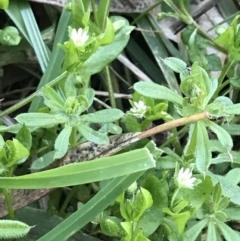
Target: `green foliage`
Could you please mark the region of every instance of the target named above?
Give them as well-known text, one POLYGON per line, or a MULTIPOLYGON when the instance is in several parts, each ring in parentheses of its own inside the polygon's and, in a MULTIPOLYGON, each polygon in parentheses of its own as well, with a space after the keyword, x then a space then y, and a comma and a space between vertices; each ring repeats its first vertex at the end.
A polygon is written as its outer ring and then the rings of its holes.
POLYGON ((3 239, 12 239, 19 238, 24 236, 30 231, 31 227, 24 223, 19 221, 9 220, 0 220, 0 238, 3 239))
POLYGON ((21 38, 17 29, 17 28, 10 26, 8 27, 6 27, 2 30, 0 30, 0 43, 3 45, 11 46, 18 45, 20 43, 21 39, 21 38))
MULTIPOLYGON (((32 45, 44 74, 36 92, 0 114, 4 116, 32 101, 30 112, 18 113, 15 118, 17 123, 7 126, 1 122, 0 129, 0 188, 5 198, 10 218, 14 219, 15 196, 8 190, 15 189, 37 189, 75 186, 64 190, 64 195, 60 197, 54 193, 48 207, 51 212, 66 219, 36 239, 40 241, 55 240, 67 240, 74 234, 87 225, 83 231, 92 236, 97 232, 122 241, 154 241, 161 240, 180 241, 200 241, 204 236, 206 241, 239 240, 239 234, 232 226, 232 222, 239 222, 240 188, 240 155, 234 137, 240 135, 239 117, 240 113, 239 94, 239 16, 235 17, 228 29, 218 31, 219 36, 213 40, 197 25, 188 12, 190 6, 187 0, 165 0, 162 9, 167 11, 159 14, 159 20, 169 16, 180 19, 189 25, 180 35, 189 55, 184 56, 162 37, 164 44, 160 55, 156 39, 143 32, 144 37, 156 59, 169 86, 164 86, 153 82, 128 80, 128 86, 133 86, 132 99, 128 102, 119 102, 116 107, 110 100, 112 107, 101 108, 102 100, 95 104, 96 97, 94 87, 107 85, 110 99, 114 96, 113 87, 122 87, 109 74, 108 65, 117 58, 129 41, 129 35, 133 29, 125 18, 117 16, 109 17, 110 0, 101 0, 96 7, 91 0, 82 1, 78 0, 69 3, 61 16, 55 41, 52 50, 44 42, 29 3, 12 0, 6 11, 18 28, 8 26, 0 32, 0 44, 5 45, 19 45, 21 38, 19 32, 32 45), (208 45, 227 54, 230 59, 222 66, 218 55, 208 55, 206 49, 208 45), (142 138, 154 135, 167 129, 168 140, 160 143, 157 136, 151 141, 142 138), (106 82, 102 85, 96 82, 92 76, 104 70, 106 82), (177 53, 178 57, 168 57, 164 52, 177 53), (217 79, 211 71, 222 71, 217 79), (63 166, 59 167, 57 162, 51 165, 56 159, 60 159, 63 166), (146 130, 151 126, 156 125, 159 121, 165 124, 146 130), (129 132, 140 132, 135 134, 121 134, 123 130, 129 132), (125 146, 124 153, 110 156, 118 151, 122 151, 125 146), (120 135, 109 138, 109 133, 120 135), (29 167, 35 173, 28 174, 29 167), (91 4, 93 13, 88 9, 91 4), (75 146, 79 148, 68 151, 75 146), (168 51, 164 50, 168 44, 168 51)), ((16 238, 26 236, 32 227, 18 221, 2 220, 0 224, 0 238, 16 238)), ((139 26, 148 26, 149 21, 154 27, 154 22, 150 17, 148 21, 140 20, 139 26)), ((2 1, 2 8, 7 8, 7 2, 2 1)))
POLYGON ((3 9, 7 9, 9 5, 9 0, 1 0, 0 4, 0 8, 3 9))
POLYGON ((225 47, 228 51, 229 55, 231 59, 239 61, 240 60, 239 49, 239 38, 238 40, 239 32, 239 24, 238 22, 239 16, 236 16, 232 22, 230 27, 225 31, 218 37, 214 40, 215 43, 220 44, 225 47))

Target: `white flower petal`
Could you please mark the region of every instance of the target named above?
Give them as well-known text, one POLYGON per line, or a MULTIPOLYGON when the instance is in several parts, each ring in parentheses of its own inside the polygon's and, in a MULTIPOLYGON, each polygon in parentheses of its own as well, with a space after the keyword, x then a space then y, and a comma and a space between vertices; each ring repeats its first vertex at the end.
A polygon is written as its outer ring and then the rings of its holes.
POLYGON ((143 101, 138 101, 140 102, 133 102, 132 104, 133 108, 130 108, 130 110, 131 114, 132 114, 138 118, 143 118, 147 109, 147 107, 143 101))
POLYGON ((196 179, 195 177, 192 177, 192 173, 190 169, 188 168, 184 170, 185 169, 181 168, 178 174, 177 178, 177 182, 179 186, 180 187, 184 188, 188 188, 192 189, 194 187, 194 183, 196 179))
POLYGON ((77 29, 79 30, 73 29, 72 30, 70 34, 70 37, 71 39, 77 47, 83 46, 89 38, 89 36, 87 32, 88 31, 86 31, 81 28, 77 29))

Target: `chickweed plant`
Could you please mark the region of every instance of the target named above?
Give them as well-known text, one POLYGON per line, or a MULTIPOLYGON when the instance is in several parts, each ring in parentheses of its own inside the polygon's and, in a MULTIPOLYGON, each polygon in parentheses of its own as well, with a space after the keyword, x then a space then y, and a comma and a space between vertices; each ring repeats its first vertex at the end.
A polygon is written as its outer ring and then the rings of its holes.
MULTIPOLYGON (((100 0, 98 5, 89 0, 76 0, 68 3, 62 12, 57 28, 54 42, 51 48, 44 42, 28 1, 11 0, 9 4, 2 0, 1 5, 16 26, 8 27, 0 31, 0 41, 6 51, 10 51, 13 44, 21 46, 22 40, 33 48, 43 73, 36 91, 14 105, 0 113, 0 117, 5 117, 16 111, 15 122, 10 125, 2 122, 0 126, 0 182, 1 194, 5 201, 0 201, 1 212, 9 214, 0 221, 0 239, 52 241, 69 240, 173 241, 236 241, 240 239, 240 234, 236 225, 240 220, 240 189, 238 185, 240 181, 240 157, 235 136, 240 135, 239 114, 240 116, 239 91, 240 30, 239 20, 240 16, 236 16, 228 29, 218 29, 218 37, 212 38, 194 21, 188 12, 189 1, 162 0, 163 8, 170 11, 159 13, 159 21, 167 16, 179 18, 189 26, 182 32, 182 40, 188 51, 187 59, 179 56, 157 58, 167 85, 141 80, 131 84, 132 98, 126 107, 115 100, 113 80, 110 74, 109 66, 127 46, 134 27, 130 25, 127 19, 119 16, 109 16, 111 0, 100 0), (55 189, 50 195, 50 199, 44 211, 34 206, 15 211, 28 203, 29 192, 19 192, 17 197, 12 190, 55 189), (95 160, 59 166, 59 161, 63 160, 71 148, 74 148, 82 143, 95 143, 93 148, 88 148, 87 144, 80 151, 85 153, 92 152, 95 160), (92 76, 102 71, 108 93, 110 106, 94 105, 96 99, 92 76), (140 133, 139 141, 133 144, 126 138, 125 149, 118 146, 121 152, 113 156, 106 147, 116 148, 109 140, 110 135, 124 135, 124 133, 140 133), (163 121, 162 127, 168 130, 168 139, 158 145, 143 135, 157 121, 163 121), (217 55, 207 55, 205 49, 209 46, 227 55, 227 60, 222 67, 217 55), (97 147, 105 147, 101 158, 93 153, 97 147), (19 109, 30 103, 29 110, 19 113, 19 109), (220 71, 219 78, 213 77, 212 71, 220 71), (170 76, 177 80, 171 83, 170 76)), ((144 20, 140 18, 139 25, 143 27, 144 20)), ((151 135, 159 133, 153 127, 151 135)))

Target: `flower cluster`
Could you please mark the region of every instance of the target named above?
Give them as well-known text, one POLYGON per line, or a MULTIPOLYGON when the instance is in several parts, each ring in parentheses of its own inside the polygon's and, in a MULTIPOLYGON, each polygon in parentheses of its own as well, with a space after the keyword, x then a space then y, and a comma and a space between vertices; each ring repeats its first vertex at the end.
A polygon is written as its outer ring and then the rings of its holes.
POLYGON ((143 118, 147 110, 147 107, 143 101, 138 101, 140 102, 133 102, 132 105, 133 108, 130 109, 130 113, 138 118, 143 118))

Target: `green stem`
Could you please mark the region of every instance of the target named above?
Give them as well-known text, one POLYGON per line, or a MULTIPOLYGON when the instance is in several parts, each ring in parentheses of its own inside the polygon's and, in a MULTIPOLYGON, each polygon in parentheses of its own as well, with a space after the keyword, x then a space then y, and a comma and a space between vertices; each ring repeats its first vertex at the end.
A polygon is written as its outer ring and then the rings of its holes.
POLYGON ((174 140, 175 137, 176 139, 176 137, 181 135, 183 132, 187 130, 188 126, 187 124, 186 126, 185 126, 179 131, 175 133, 174 134, 174 135, 167 139, 160 147, 160 149, 166 146, 174 140))
POLYGON ((164 0, 164 1, 171 9, 172 7, 172 11, 173 10, 180 15, 182 15, 182 11, 171 1, 173 0, 164 0))
POLYGON ((220 45, 215 43, 210 35, 201 28, 194 20, 193 18, 192 20, 192 25, 197 29, 198 33, 210 41, 212 47, 213 47, 217 50, 223 53, 227 54, 228 52, 225 48, 220 45))
POLYGON ((221 73, 218 79, 218 82, 219 86, 221 85, 224 79, 232 65, 233 65, 234 61, 235 60, 230 60, 229 58, 226 64, 225 64, 221 73))
POLYGON ((180 189, 179 186, 175 191, 172 197, 170 207, 173 208, 173 205, 178 193, 180 189))
POLYGON ((3 194, 4 194, 8 210, 9 215, 12 220, 16 219, 15 218, 14 209, 13 211, 12 201, 11 194, 9 190, 4 188, 5 189, 2 189, 3 194))
POLYGON ((135 20, 131 22, 131 25, 134 25, 135 24, 149 12, 155 8, 163 2, 163 0, 159 1, 143 12, 137 17, 133 19, 135 20))
POLYGON ((92 10, 95 22, 98 27, 99 27, 99 24, 97 14, 95 2, 95 0, 91 0, 91 2, 92 10))
POLYGON ((190 24, 197 29, 198 33, 210 41, 212 46, 213 47, 218 50, 224 53, 227 53, 227 50, 220 45, 216 44, 213 40, 210 35, 199 26, 188 12, 185 7, 182 1, 180 1, 180 5, 181 9, 180 9, 170 0, 164 0, 174 11, 178 13, 182 21, 188 25, 190 25, 190 24))
POLYGON ((176 155, 177 153, 180 157, 182 154, 182 148, 178 138, 177 137, 177 130, 178 129, 174 128, 172 130, 173 137, 174 135, 175 137, 172 141, 172 143, 175 149, 176 155))
POLYGON ((230 80, 229 79, 225 81, 222 85, 218 87, 217 91, 215 93, 214 97, 217 98, 219 94, 222 90, 223 88, 224 90, 224 87, 230 84, 230 80))
POLYGON ((218 79, 218 87, 214 94, 212 98, 213 100, 218 97, 219 92, 229 83, 226 81, 222 84, 223 81, 229 70, 234 62, 234 60, 229 60, 229 58, 227 62, 224 66, 218 79))
POLYGON ((112 108, 116 108, 116 104, 114 96, 114 92, 112 83, 110 73, 109 68, 107 65, 104 70, 105 78, 106 78, 106 82, 108 90, 110 100, 111 106, 112 108))
POLYGON ((73 127, 72 130, 69 141, 70 145, 70 147, 74 147, 77 143, 77 128, 75 127, 73 127))
POLYGON ((27 104, 31 102, 35 97, 40 96, 41 96, 43 90, 45 86, 52 86, 56 85, 56 84, 67 76, 68 72, 64 71, 66 72, 63 73, 59 76, 41 88, 24 99, 16 104, 5 110, 0 113, 0 117, 2 117, 11 113, 22 107, 27 104))
POLYGON ((65 210, 73 195, 77 190, 77 186, 75 186, 75 188, 74 186, 68 194, 62 206, 61 207, 59 214, 62 218, 63 216, 64 218, 65 210))

